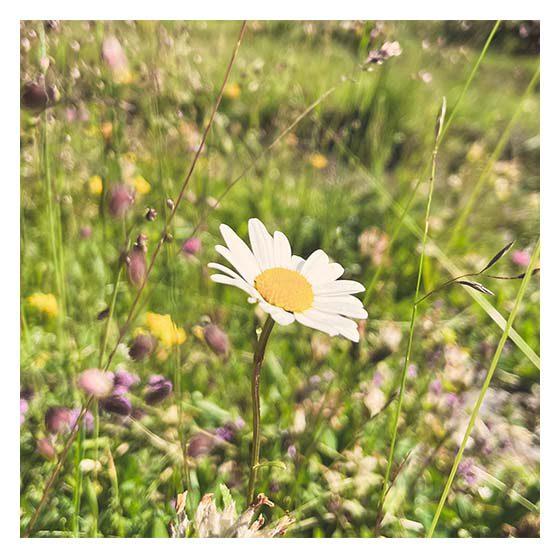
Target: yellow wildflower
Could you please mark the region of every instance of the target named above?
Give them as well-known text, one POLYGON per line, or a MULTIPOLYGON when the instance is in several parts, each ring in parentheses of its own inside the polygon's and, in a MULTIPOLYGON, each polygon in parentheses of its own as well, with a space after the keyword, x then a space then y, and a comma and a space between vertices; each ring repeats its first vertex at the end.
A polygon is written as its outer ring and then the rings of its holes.
POLYGON ((49 316, 54 317, 58 315, 58 306, 57 301, 54 295, 52 294, 35 293, 28 297, 27 301, 30 306, 45 314, 49 316))
POLYGON ((186 331, 182 328, 178 328, 172 320, 169 314, 163 315, 150 312, 146 312, 146 325, 151 334, 156 337, 163 346, 168 347, 182 344, 186 339, 186 331))
POLYGON ((137 193, 141 195, 144 195, 150 192, 151 186, 149 182, 145 178, 138 174, 133 180, 133 184, 137 193))
POLYGON ((314 153, 316 154, 312 154, 309 158, 309 161, 312 166, 317 169, 324 169, 328 164, 328 159, 323 155, 318 153, 314 153))
POLYGON ((112 122, 108 121, 101 123, 101 132, 103 137, 107 142, 112 137, 113 127, 113 126, 112 122))
POLYGON ((101 177, 97 175, 93 175, 88 181, 88 185, 90 193, 94 195, 101 195, 103 190, 103 183, 101 177))
POLYGON ((237 83, 233 82, 235 83, 228 84, 224 89, 224 97, 228 98, 229 99, 236 99, 240 96, 241 90, 240 86, 237 83))

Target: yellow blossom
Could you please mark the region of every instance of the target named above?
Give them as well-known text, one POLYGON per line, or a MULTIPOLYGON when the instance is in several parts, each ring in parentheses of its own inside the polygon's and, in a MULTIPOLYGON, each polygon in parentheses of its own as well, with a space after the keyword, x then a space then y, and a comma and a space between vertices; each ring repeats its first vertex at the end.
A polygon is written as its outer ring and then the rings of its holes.
POLYGON ((309 161, 312 166, 317 169, 321 169, 325 168, 328 164, 328 159, 323 155, 318 153, 314 153, 316 154, 312 154, 309 158, 309 161))
POLYGON ((224 89, 224 97, 228 98, 229 99, 236 99, 240 96, 241 90, 240 86, 237 83, 233 82, 235 83, 228 84, 224 89))
POLYGON ((110 140, 111 136, 112 136, 113 128, 112 122, 108 121, 101 123, 101 132, 103 137, 106 141, 110 140))
POLYGON ((120 70, 113 73, 113 79, 116 84, 126 85, 132 83, 134 80, 134 76, 132 72, 127 68, 126 69, 120 70))
POLYGON ((144 195, 150 192, 151 186, 149 182, 145 178, 138 174, 133 180, 133 182, 136 192, 141 195, 144 195))
POLYGON ((30 306, 45 314, 49 316, 54 317, 58 315, 58 307, 57 300, 53 294, 34 293, 26 299, 30 306))
POLYGON ((172 320, 169 314, 163 315, 150 312, 146 312, 146 326, 153 336, 155 336, 164 347, 169 347, 182 344, 186 339, 186 331, 182 328, 178 328, 172 320))
POLYGON ((93 175, 88 181, 88 185, 90 193, 94 195, 101 195, 103 190, 103 183, 101 177, 97 175, 93 175))

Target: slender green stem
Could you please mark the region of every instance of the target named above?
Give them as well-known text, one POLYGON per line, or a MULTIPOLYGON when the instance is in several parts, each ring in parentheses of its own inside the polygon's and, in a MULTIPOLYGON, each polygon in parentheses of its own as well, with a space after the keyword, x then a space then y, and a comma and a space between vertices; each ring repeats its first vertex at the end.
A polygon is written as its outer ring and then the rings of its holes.
POLYGON ((81 426, 82 422, 80 420, 80 425, 78 429, 78 435, 74 458, 74 482, 73 505, 72 525, 74 537, 79 537, 79 520, 81 504, 82 482, 82 478, 83 476, 80 468, 80 464, 83 457, 83 449, 84 431, 81 426))
POLYGON ((397 408, 395 414, 391 431, 391 439, 389 455, 383 483, 382 491, 379 499, 375 533, 378 532, 383 515, 383 511, 384 503, 389 487, 391 472, 393 464, 398 428, 398 424, 402 408, 405 389, 408 365, 410 360, 417 310, 417 301, 419 296, 423 273, 425 252, 429 228, 429 220, 435 180, 437 158, 439 142, 443 128, 443 124, 445 116, 445 98, 444 98, 438 121, 436 136, 431 161, 431 171, 429 183, 429 189, 425 215, 423 236, 416 283, 415 293, 413 301, 405 359, 401 373, 397 401, 397 408))
POLYGON ((537 68, 506 128, 503 131, 493 151, 475 185, 471 191, 470 195, 453 228, 447 248, 454 247, 458 240, 464 226, 483 187, 497 160, 500 156, 511 134, 513 127, 519 118, 521 114, 525 101, 532 92, 540 76, 540 67, 537 68))
POLYGON ((252 421, 253 427, 250 472, 247 495, 247 507, 253 503, 259 460, 261 431, 260 433, 260 396, 259 391, 261 370, 267 343, 274 325, 274 321, 269 314, 264 325, 256 346, 253 363, 253 369, 251 389, 252 401, 252 421))
POLYGON ((523 298, 534 269, 538 260, 540 251, 540 238, 532 255, 526 274, 523 279, 515 300, 513 308, 509 316, 504 330, 498 344, 475 405, 471 413, 469 421, 460 446, 456 455, 433 519, 427 535, 428 539, 432 537, 437 526, 438 522, 452 485, 459 465, 482 404, 486 393, 498 364, 502 352, 523 298))
MULTIPOLYGON (((99 443, 100 425, 99 404, 96 400, 93 407, 94 425, 94 435, 95 441, 94 458, 96 467, 98 463, 99 459, 99 443)), ((99 508, 97 507, 94 512, 93 518, 94 517, 92 529, 92 537, 97 538, 98 526, 99 508)), ((94 470, 94 479, 97 483, 97 467, 94 470)), ((97 495, 95 495, 95 499, 97 500, 97 495)))
MULTIPOLYGON (((501 20, 497 20, 487 39, 485 44, 477 59, 453 108, 449 117, 442 130, 437 143, 437 149, 445 137, 470 86, 477 72, 480 65, 485 57, 489 47, 499 27, 501 20)), ((415 186, 411 192, 400 215, 394 230, 390 236, 389 243, 386 251, 386 255, 390 254, 391 249, 400 232, 402 226, 418 190, 423 181, 425 176, 428 171, 429 162, 426 162, 420 174, 415 186)), ((377 282, 383 269, 382 266, 378 266, 364 296, 364 306, 367 307, 371 302, 373 295, 373 289, 377 282)))

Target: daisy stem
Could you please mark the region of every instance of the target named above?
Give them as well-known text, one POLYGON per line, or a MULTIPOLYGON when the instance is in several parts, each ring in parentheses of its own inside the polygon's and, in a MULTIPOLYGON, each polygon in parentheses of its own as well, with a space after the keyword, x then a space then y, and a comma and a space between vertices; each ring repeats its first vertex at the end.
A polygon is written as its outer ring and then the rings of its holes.
POLYGON ((253 363, 253 370, 251 390, 252 400, 252 411, 253 423, 252 446, 250 472, 247 495, 247 505, 248 507, 253 503, 259 461, 260 447, 260 398, 259 391, 261 370, 267 343, 274 325, 274 321, 269 314, 263 327, 256 346, 253 363))
POLYGON ((408 365, 410 360, 421 283, 423 273, 425 253, 429 228, 429 222, 435 179, 438 149, 444 123, 446 102, 444 97, 437 122, 434 147, 432 153, 428 196, 425 215, 423 236, 417 276, 416 286, 411 315, 408 339, 405 357, 399 383, 397 402, 397 407, 392 424, 390 450, 381 493, 379 500, 376 522, 374 533, 378 534, 383 515, 384 502, 389 489, 390 480, 398 430, 398 425, 403 403, 408 365))

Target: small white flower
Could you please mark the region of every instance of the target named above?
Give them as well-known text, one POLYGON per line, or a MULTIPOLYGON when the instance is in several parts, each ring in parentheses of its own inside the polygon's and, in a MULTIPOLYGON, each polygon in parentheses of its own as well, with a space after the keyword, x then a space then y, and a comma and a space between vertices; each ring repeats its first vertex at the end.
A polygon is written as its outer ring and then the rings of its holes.
POLYGON ((249 235, 252 251, 247 245, 229 226, 222 224, 220 230, 227 246, 216 245, 216 250, 236 269, 237 273, 218 263, 209 263, 209 267, 224 273, 210 276, 213 281, 238 287, 249 295, 249 302, 256 303, 280 325, 289 325, 295 320, 304 325, 326 333, 332 336, 341 335, 355 342, 359 340, 357 324, 352 319, 363 319, 368 316, 361 301, 352 295, 366 290, 359 282, 339 279, 345 271, 339 263, 330 263, 325 251, 319 250, 313 252, 306 260, 292 253, 289 241, 283 233, 276 231, 272 237, 262 222, 253 217, 248 223, 249 235))

